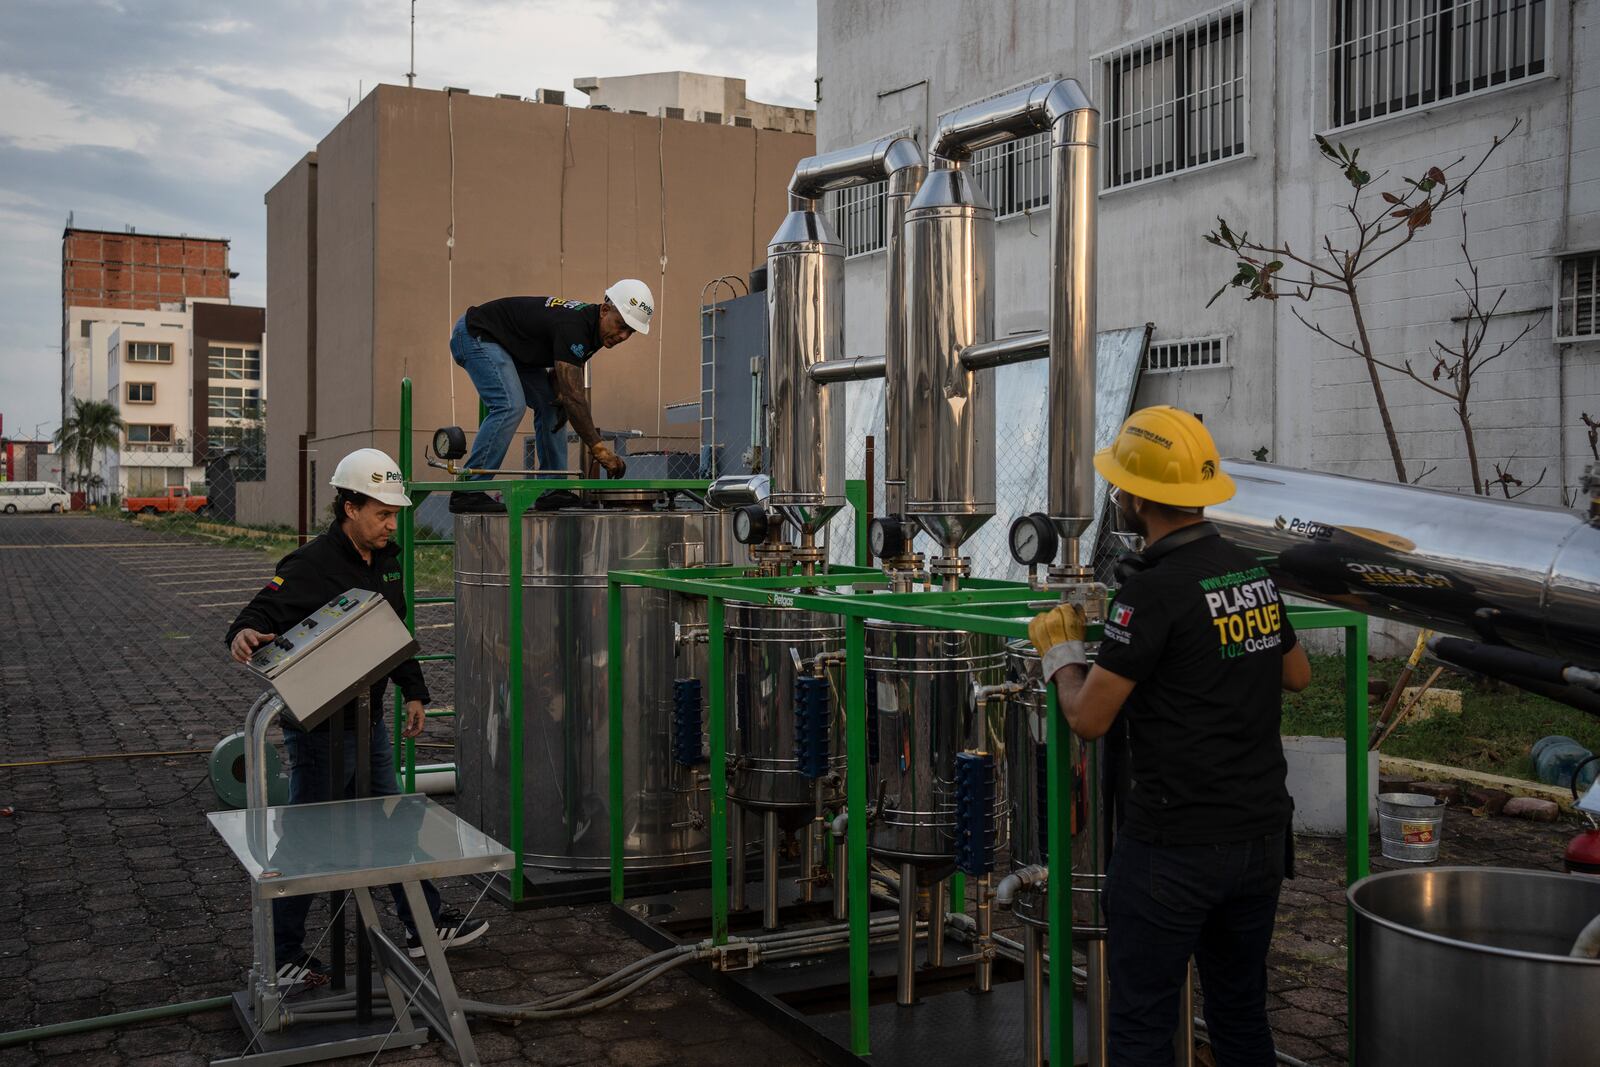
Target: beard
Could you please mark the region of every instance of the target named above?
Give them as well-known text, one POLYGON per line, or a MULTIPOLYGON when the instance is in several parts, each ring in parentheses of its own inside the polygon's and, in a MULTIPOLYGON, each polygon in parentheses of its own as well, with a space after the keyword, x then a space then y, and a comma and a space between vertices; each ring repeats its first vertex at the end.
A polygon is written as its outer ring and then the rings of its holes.
POLYGON ((1148 541, 1148 524, 1131 509, 1119 504, 1116 509, 1119 523, 1119 531, 1136 535, 1142 540, 1148 541))

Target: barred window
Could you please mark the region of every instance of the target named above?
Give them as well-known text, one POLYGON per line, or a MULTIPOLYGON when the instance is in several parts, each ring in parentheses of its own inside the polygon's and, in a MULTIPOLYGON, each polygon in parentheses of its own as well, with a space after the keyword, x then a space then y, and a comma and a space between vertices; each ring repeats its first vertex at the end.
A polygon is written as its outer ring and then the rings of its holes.
POLYGON ((825 214, 844 246, 846 257, 881 250, 885 245, 885 224, 887 180, 878 180, 867 183, 830 191, 824 195, 823 208, 825 214))
POLYGON ((225 386, 213 386, 209 389, 208 402, 208 414, 211 419, 234 419, 255 418, 259 415, 260 400, 260 390, 225 386))
POLYGON ((1545 0, 1324 0, 1319 20, 1319 86, 1326 86, 1327 105, 1321 121, 1330 129, 1421 107, 1536 77, 1546 73, 1549 7, 1545 0))
POLYGON ((127 351, 127 362, 152 362, 171 363, 173 357, 172 353, 173 347, 171 343, 161 342, 128 342, 126 347, 127 351))
POLYGON ((1190 369, 1224 367, 1229 365, 1227 337, 1215 336, 1169 340, 1151 343, 1144 366, 1145 373, 1164 373, 1190 369))
POLYGON ((166 425, 150 424, 126 424, 126 439, 131 444, 169 443, 173 441, 173 428, 170 424, 166 425))
POLYGON ((210 345, 208 351, 209 377, 214 379, 261 380, 261 356, 258 348, 238 346, 210 345))
POLYGON ((1557 340, 1571 341, 1600 337, 1600 251, 1566 258, 1561 261, 1556 313, 1557 340))
POLYGON ((1094 57, 1103 108, 1101 145, 1105 160, 1104 188, 1111 189, 1157 178, 1244 154, 1248 147, 1248 4, 1240 0, 1140 40, 1094 57))
POLYGON ((993 207, 998 219, 1042 208, 1049 204, 1051 179, 1051 135, 1047 132, 984 148, 973 153, 969 168, 972 179, 993 207))

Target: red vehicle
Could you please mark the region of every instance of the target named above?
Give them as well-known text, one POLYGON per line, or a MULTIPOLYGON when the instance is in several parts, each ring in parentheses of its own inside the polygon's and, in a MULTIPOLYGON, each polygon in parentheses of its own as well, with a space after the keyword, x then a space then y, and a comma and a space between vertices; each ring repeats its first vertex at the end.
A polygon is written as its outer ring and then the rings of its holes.
POLYGON ((126 512, 147 514, 189 512, 204 514, 209 511, 208 497, 191 494, 188 489, 180 486, 168 486, 163 496, 128 496, 123 498, 122 505, 126 512))

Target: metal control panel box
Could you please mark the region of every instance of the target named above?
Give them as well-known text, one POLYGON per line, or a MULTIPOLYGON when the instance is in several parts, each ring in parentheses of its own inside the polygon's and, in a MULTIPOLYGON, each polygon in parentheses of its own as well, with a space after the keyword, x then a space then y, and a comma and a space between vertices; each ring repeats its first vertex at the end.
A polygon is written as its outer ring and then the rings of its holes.
POLYGON ((415 640, 379 592, 351 588, 257 650, 248 665, 274 688, 285 705, 286 714, 302 728, 310 729, 420 650, 415 640))

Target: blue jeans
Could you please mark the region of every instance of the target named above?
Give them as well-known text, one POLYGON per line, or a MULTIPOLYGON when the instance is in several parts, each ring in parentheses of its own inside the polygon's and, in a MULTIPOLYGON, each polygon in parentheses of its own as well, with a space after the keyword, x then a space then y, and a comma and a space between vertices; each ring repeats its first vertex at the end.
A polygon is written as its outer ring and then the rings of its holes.
MULTIPOLYGON (((290 769, 289 804, 293 805, 328 801, 331 762, 330 733, 284 728, 284 740, 290 769)), ((273 900, 273 914, 275 950, 279 967, 298 956, 303 950, 306 918, 314 896, 304 895, 273 900)), ((371 722, 370 751, 371 796, 399 795, 392 748, 383 715, 376 715, 371 722)), ((345 730, 343 738, 344 786, 342 793, 346 798, 354 795, 356 764, 356 734, 354 728, 345 730)), ((415 923, 400 884, 389 886, 399 916, 407 931, 415 934, 415 923)), ((440 910, 440 892, 429 882, 421 883, 428 908, 436 920, 440 910)))
POLYGON ((1107 880, 1110 1061, 1120 1067, 1171 1066, 1180 992, 1191 956, 1195 959, 1204 996, 1204 1015, 1217 1062, 1232 1067, 1272 1067, 1276 1059, 1266 1011, 1266 960, 1284 868, 1284 837, 1281 833, 1242 842, 1213 845, 1154 846, 1125 835, 1116 839, 1107 880))
MULTIPOLYGON (((474 337, 467 331, 464 314, 456 323, 449 342, 453 360, 467 372, 487 410, 465 463, 470 468, 501 469, 526 408, 534 413, 534 433, 539 469, 558 470, 566 468, 567 448, 559 427, 563 420, 548 370, 519 365, 499 343, 474 337)), ((485 479, 493 477, 487 474, 474 477, 485 479)))

